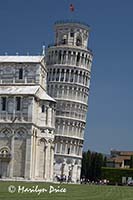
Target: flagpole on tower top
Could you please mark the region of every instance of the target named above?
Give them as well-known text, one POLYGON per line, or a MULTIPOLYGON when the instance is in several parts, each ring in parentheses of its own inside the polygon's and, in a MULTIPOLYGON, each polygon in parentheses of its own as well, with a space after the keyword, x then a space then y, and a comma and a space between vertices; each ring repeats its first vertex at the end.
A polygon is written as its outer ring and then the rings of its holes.
POLYGON ((70 20, 73 20, 74 14, 73 14, 75 10, 74 4, 71 3, 69 6, 70 16, 70 20))

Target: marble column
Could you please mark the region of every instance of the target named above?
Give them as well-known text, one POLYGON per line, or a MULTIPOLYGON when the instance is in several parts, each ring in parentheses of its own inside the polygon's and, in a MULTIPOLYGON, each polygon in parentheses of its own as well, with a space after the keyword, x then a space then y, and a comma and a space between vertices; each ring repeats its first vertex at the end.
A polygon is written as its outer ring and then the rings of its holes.
POLYGON ((32 155, 32 146, 33 136, 29 137, 26 139, 26 151, 25 166, 25 178, 27 179, 31 179, 32 178, 31 174, 32 176, 32 158, 33 160, 32 155))
POLYGON ((51 127, 51 123, 52 115, 52 108, 49 107, 48 110, 48 126, 51 127))
POLYGON ((59 71, 59 83, 61 79, 61 68, 59 71))
POLYGON ((32 177, 34 180, 35 176, 35 170, 36 156, 36 133, 37 132, 33 131, 33 135, 32 140, 33 140, 32 147, 32 177))
POLYGON ((64 133, 65 127, 65 122, 63 122, 63 124, 62 135, 65 135, 65 131, 64 133))
POLYGON ((61 154, 62 150, 62 146, 63 142, 61 139, 60 144, 60 149, 59 153, 61 154))
POLYGON ((64 64, 68 64, 68 51, 66 51, 66 63, 64 64))
POLYGON ((11 144, 11 158, 9 172, 9 177, 12 178, 13 177, 14 165, 14 129, 12 129, 12 133, 11 144))
POLYGON ((81 166, 77 166, 77 177, 76 178, 79 183, 80 181, 80 176, 81 170, 81 166))
POLYGON ((65 82, 66 78, 66 69, 64 69, 64 78, 63 82, 65 82))
POLYGON ((71 69, 69 69, 69 71, 68 82, 70 82, 71 76, 71 69))
POLYGON ((65 154, 67 154, 68 145, 68 141, 66 141, 65 150, 65 154))
POLYGON ((53 167, 54 163, 54 144, 52 142, 50 149, 51 152, 50 153, 51 158, 50 169, 50 179, 52 182, 54 177, 53 176, 53 169, 54 165, 53 167))
POLYGON ((43 159, 45 160, 44 164, 45 162, 44 167, 44 179, 47 180, 48 176, 47 178, 48 174, 48 167, 50 166, 47 166, 49 162, 48 161, 48 155, 49 157, 48 152, 48 143, 45 143, 45 148, 44 146, 45 150, 44 148, 45 153, 44 154, 45 158, 43 159))
POLYGON ((61 50, 61 64, 63 64, 63 52, 61 50))
POLYGON ((71 51, 71 56, 70 65, 73 65, 73 51, 71 51))

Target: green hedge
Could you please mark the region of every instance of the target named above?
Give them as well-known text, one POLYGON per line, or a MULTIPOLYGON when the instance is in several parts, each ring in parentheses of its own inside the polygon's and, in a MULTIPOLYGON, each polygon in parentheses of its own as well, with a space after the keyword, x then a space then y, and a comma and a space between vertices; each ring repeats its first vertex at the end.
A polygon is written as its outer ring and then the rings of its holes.
POLYGON ((102 167, 102 178, 105 179, 109 180, 110 184, 117 184, 115 183, 121 184, 122 182, 122 177, 128 177, 126 178, 131 177, 133 178, 133 168, 126 169, 124 168, 125 169, 119 168, 114 168, 102 167))

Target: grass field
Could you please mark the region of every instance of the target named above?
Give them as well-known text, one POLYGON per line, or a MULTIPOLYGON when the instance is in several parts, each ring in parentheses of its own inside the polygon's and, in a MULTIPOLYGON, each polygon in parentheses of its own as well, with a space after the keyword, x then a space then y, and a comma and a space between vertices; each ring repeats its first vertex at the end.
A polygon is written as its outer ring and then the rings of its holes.
POLYGON ((81 185, 63 184, 43 183, 38 183, 12 182, 0 182, 0 200, 51 200, 133 200, 133 187, 115 186, 105 186, 85 185, 81 185), (45 188, 45 191, 39 195, 39 192, 37 193, 34 192, 30 193, 26 192, 26 188, 30 189, 30 188, 35 190, 38 191, 43 188, 45 188), (58 188, 60 185, 60 189, 65 187, 66 192, 55 193, 53 190, 58 188), (11 192, 7 191, 10 190, 11 192))

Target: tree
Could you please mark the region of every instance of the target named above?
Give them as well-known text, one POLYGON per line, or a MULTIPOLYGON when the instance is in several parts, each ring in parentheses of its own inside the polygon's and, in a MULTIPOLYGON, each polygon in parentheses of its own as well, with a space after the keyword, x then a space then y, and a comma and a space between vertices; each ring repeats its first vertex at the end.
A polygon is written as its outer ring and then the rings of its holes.
POLYGON ((133 154, 130 159, 130 168, 133 168, 133 154))
POLYGON ((103 165, 103 167, 106 167, 107 162, 107 158, 108 157, 104 156, 103 165))
POLYGON ((103 156, 101 153, 98 153, 96 157, 96 161, 95 166, 96 164, 95 169, 96 170, 95 175, 96 179, 101 179, 101 167, 103 167, 103 159, 104 161, 103 156))
POLYGON ((90 169, 91 159, 90 161, 91 157, 91 152, 88 150, 87 152, 83 152, 82 161, 81 175, 82 179, 84 176, 85 179, 89 179, 90 175, 90 169))
POLYGON ((106 159, 104 157, 101 153, 93 152, 92 152, 88 150, 87 152, 83 152, 82 166, 81 173, 81 177, 86 179, 87 181, 88 179, 92 181, 92 180, 97 181, 99 179, 101 179, 101 169, 104 165, 105 166, 106 159))

